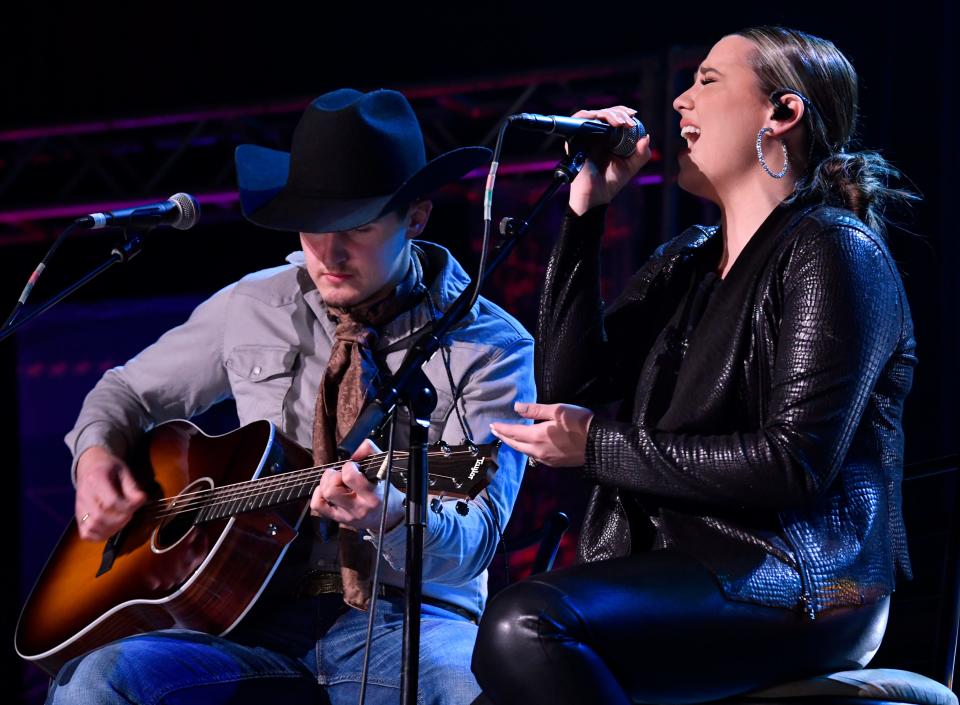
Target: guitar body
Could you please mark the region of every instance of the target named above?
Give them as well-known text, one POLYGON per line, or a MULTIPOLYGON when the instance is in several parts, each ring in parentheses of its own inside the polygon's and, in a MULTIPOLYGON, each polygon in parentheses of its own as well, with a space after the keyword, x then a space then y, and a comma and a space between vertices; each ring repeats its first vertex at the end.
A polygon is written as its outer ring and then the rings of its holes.
MULTIPOLYGON (((190 513, 168 517, 139 512, 118 535, 106 543, 80 540, 75 520, 68 526, 42 572, 22 612, 14 641, 18 654, 53 675, 67 660, 118 638, 156 629, 183 627, 219 634, 228 632, 254 604, 296 535, 309 498, 194 524, 190 513)), ((174 421, 155 427, 130 465, 151 498, 189 498, 191 492, 240 483, 308 466, 312 460, 306 451, 281 436, 269 421, 257 421, 223 436, 210 437, 187 421, 174 421)))

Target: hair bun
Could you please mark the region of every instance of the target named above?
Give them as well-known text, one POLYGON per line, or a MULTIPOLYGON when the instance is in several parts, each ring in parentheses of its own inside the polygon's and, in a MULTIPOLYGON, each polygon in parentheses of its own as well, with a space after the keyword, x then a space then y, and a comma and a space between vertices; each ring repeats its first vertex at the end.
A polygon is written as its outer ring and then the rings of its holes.
POLYGON ((819 197, 824 203, 848 209, 869 226, 880 233, 884 230, 883 214, 887 207, 894 203, 904 203, 918 199, 911 191, 889 187, 890 182, 900 178, 900 172, 891 165, 877 152, 867 151, 853 152, 835 152, 818 163, 807 177, 799 183, 795 197, 805 200, 819 197))

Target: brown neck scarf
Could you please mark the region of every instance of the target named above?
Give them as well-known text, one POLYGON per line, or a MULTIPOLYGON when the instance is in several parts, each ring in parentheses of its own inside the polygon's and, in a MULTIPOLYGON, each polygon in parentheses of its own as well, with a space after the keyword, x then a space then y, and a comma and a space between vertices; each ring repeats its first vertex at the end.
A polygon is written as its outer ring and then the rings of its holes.
MULTIPOLYGON (((314 464, 321 465, 338 461, 337 444, 348 433, 368 400, 373 397, 379 370, 374 354, 382 327, 418 303, 426 292, 418 251, 415 247, 411 252, 411 261, 407 273, 396 289, 376 301, 347 308, 327 307, 328 315, 336 324, 335 339, 317 398, 312 440, 314 464)), ((345 602, 355 608, 366 610, 370 600, 373 556, 372 546, 350 527, 340 526, 338 534, 340 570, 343 584, 345 602)))

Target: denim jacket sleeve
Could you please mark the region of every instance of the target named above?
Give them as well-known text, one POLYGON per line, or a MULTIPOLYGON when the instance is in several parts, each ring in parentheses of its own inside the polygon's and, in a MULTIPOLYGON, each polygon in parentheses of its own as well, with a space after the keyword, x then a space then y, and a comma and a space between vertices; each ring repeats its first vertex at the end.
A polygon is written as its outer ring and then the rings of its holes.
MULTIPOLYGON (((499 469, 485 493, 472 502, 466 516, 460 515, 455 509, 456 500, 445 500, 442 512, 427 511, 428 523, 424 541, 424 582, 453 586, 472 580, 484 572, 492 559, 513 507, 522 479, 526 457, 503 445, 498 454, 499 469)), ((523 422, 513 409, 514 402, 535 400, 532 362, 534 341, 524 336, 480 362, 462 384, 461 410, 477 444, 495 441, 488 425, 494 421, 523 422)), ((403 570, 405 559, 405 531, 402 523, 383 537, 381 544, 384 555, 395 570, 403 570)), ((462 434, 455 412, 451 412, 445 424, 444 438, 459 438, 462 434)))

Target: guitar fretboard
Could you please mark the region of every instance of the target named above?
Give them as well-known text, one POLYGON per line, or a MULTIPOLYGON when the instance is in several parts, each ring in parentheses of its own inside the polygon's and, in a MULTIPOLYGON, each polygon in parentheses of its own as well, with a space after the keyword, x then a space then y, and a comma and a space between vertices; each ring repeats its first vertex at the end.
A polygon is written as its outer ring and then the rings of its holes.
MULTIPOLYGON (((191 523, 198 524, 302 500, 311 495, 325 472, 329 470, 339 471, 343 461, 281 473, 221 487, 205 487, 150 503, 142 510, 149 513, 156 519, 193 514, 191 523)), ((468 448, 464 450, 428 451, 430 470, 428 481, 430 490, 471 496, 469 486, 478 484, 475 478, 481 465, 490 460, 475 448, 468 448)), ((379 453, 356 462, 362 472, 371 482, 376 481, 388 453, 379 453)), ((396 485, 405 486, 409 452, 394 452, 393 469, 396 485)))
MULTIPOLYGON (((159 519, 177 515, 195 514, 192 523, 198 524, 225 518, 248 512, 277 506, 304 499, 310 496, 327 470, 339 470, 343 461, 287 472, 220 487, 207 487, 154 502, 146 508, 159 519)), ((372 482, 386 457, 386 452, 356 462, 362 471, 372 482)), ((394 472, 403 473, 406 469, 407 453, 394 453, 394 472)))

